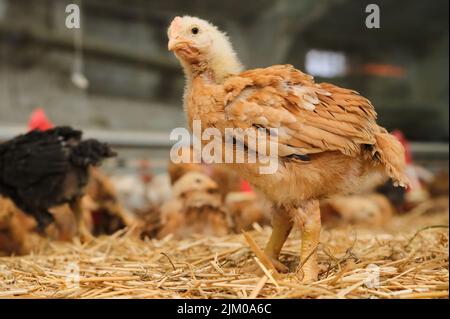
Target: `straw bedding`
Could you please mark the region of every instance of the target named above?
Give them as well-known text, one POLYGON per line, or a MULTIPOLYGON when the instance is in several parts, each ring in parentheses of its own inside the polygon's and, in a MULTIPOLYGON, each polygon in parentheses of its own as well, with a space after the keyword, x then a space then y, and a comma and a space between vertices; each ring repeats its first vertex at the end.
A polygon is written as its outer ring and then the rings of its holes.
POLYGON ((79 242, 67 243, 44 241, 33 254, 19 257, 0 257, 0 298, 239 298, 448 298, 449 290, 448 249, 448 212, 430 214, 411 214, 395 217, 382 229, 344 225, 340 227, 322 230, 322 244, 318 247, 320 267, 322 271, 318 282, 311 284, 302 284, 299 280, 301 271, 295 274, 299 262, 298 253, 300 245, 298 234, 293 234, 283 249, 282 260, 295 272, 285 275, 276 273, 264 266, 264 262, 256 258, 251 242, 262 248, 270 232, 269 228, 262 228, 257 225, 246 237, 242 234, 216 238, 195 237, 179 241, 167 237, 161 240, 141 240, 134 238, 131 231, 122 230, 111 236, 103 236, 83 245, 79 242), (261 267, 263 275, 239 273, 240 266, 246 266, 251 260, 261 267))

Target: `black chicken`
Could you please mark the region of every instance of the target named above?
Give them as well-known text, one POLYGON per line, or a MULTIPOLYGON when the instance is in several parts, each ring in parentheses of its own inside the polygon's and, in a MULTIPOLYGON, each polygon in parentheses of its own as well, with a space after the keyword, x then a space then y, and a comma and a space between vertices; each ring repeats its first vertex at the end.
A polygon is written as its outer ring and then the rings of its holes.
POLYGON ((68 127, 58 127, 43 132, 35 130, 15 138, 0 145, 0 194, 13 200, 16 205, 25 212, 35 217, 38 223, 38 230, 42 232, 54 220, 49 208, 66 203, 70 205, 76 217, 78 229, 80 235, 86 230, 82 221, 81 199, 89 177, 89 167, 99 165, 103 159, 116 155, 108 145, 93 139, 81 140, 82 132, 68 127))

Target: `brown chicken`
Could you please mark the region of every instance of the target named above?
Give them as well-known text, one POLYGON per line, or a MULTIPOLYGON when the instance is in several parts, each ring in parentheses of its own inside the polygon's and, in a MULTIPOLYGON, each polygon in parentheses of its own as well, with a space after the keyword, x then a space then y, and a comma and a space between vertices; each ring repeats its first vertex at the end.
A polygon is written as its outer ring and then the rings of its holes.
MULTIPOLYGON (((317 249, 319 242, 321 225, 320 220, 319 199, 333 194, 348 193, 359 189, 369 175, 378 174, 382 177, 391 177, 397 185, 405 186, 408 182, 404 174, 404 150, 401 144, 383 128, 376 124, 376 113, 371 103, 355 91, 324 83, 315 83, 312 77, 288 65, 277 65, 266 68, 244 71, 226 35, 206 21, 193 17, 175 17, 168 30, 168 49, 173 51, 183 67, 186 79, 184 99, 184 108, 187 114, 188 125, 193 129, 195 120, 200 121, 202 133, 208 128, 219 130, 222 137, 222 148, 231 146, 234 153, 242 143, 248 159, 249 149, 258 155, 256 163, 247 162, 225 164, 265 194, 278 208, 273 217, 273 232, 264 251, 279 270, 287 270, 277 259, 294 223, 302 228, 302 244, 300 250, 301 268, 298 272, 303 281, 315 281, 318 277, 317 249), (271 137, 276 142, 277 154, 261 152, 234 130, 230 133, 229 128, 245 129, 248 135, 256 136, 261 130, 266 132, 275 129, 271 137), (261 174, 266 158, 278 160, 278 168, 271 174, 261 174), (231 134, 233 139, 226 138, 231 134)), ((202 146, 210 142, 202 140, 202 146)))
MULTIPOLYGON (((46 236, 54 240, 63 241, 72 241, 77 235, 77 221, 74 215, 70 206, 65 204, 59 206, 51 208, 50 211, 52 214, 55 222, 47 227, 46 232, 46 236)), ((87 196, 83 196, 80 206, 81 216, 82 222, 86 230, 83 240, 93 240, 92 230, 93 232, 93 224, 91 212, 87 207, 86 202, 87 196)))
POLYGON ((227 195, 225 202, 225 206, 230 215, 234 225, 235 231, 239 233, 245 231, 253 229, 253 224, 256 223, 263 226, 270 222, 271 206, 267 201, 258 194, 253 192, 232 192, 227 195))
POLYGON ((194 234, 201 234, 209 236, 219 236, 227 234, 231 228, 231 223, 227 212, 223 210, 221 197, 218 191, 218 185, 213 180, 203 173, 195 172, 189 172, 182 176, 173 186, 174 199, 165 203, 161 209, 161 221, 162 227, 158 234, 159 239, 172 233, 176 239, 185 238, 194 234))
POLYGON ((446 170, 441 170, 436 173, 428 183, 426 183, 426 187, 431 197, 434 198, 444 196, 449 196, 449 172, 446 170))
POLYGON ((139 233, 142 223, 130 212, 123 207, 119 201, 117 192, 114 186, 108 177, 97 168, 92 167, 90 171, 90 180, 86 189, 86 198, 83 199, 83 206, 93 214, 93 226, 95 235, 103 233, 110 234, 121 228, 126 227, 134 228, 137 234, 139 233))
POLYGON ((334 196, 328 199, 321 201, 320 208, 322 215, 322 222, 331 225, 343 221, 347 223, 354 224, 377 227, 381 226, 388 222, 393 215, 394 209, 392 205, 384 195, 374 193, 372 194, 342 196, 340 195, 334 196))
MULTIPOLYGON (((89 181, 86 188, 86 192, 81 201, 81 208, 83 222, 89 234, 99 235, 102 234, 110 234, 126 226, 134 229, 137 236, 141 230, 141 221, 123 207, 119 201, 116 189, 107 176, 97 168, 91 167, 89 171, 89 181)), ((76 235, 76 222, 70 208, 66 204, 50 209, 55 219, 55 227, 53 227, 47 232, 49 236, 56 239, 65 241, 70 240, 76 235)), ((92 235, 88 236, 92 239, 92 235)))
MULTIPOLYGON (((175 163, 171 160, 169 160, 167 169, 170 179, 170 181, 172 185, 176 183, 179 179, 187 173, 190 172, 197 172, 201 173, 205 171, 201 164, 195 163, 175 163)), ((192 151, 192 147, 185 147, 181 150, 184 151, 192 151)))
MULTIPOLYGON (((172 185, 181 177, 188 172, 200 172, 206 174, 211 178, 218 184, 219 191, 224 201, 228 193, 232 192, 236 192, 240 191, 241 185, 241 179, 235 172, 224 167, 209 164, 201 163, 175 163, 169 160, 168 171, 172 185)), ((190 146, 188 151, 192 151, 192 146, 190 146)))
POLYGON ((21 255, 29 253, 33 245, 33 230, 36 226, 36 222, 30 217, 17 208, 13 202, 6 198, 0 197, 0 255, 9 255, 13 254, 17 255, 21 255))

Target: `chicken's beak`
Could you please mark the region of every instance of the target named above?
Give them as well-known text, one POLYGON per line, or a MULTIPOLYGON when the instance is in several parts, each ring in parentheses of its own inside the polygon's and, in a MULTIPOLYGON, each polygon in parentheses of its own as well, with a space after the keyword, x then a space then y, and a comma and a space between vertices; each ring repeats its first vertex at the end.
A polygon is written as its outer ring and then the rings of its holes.
POLYGON ((206 186, 205 188, 210 191, 213 191, 218 189, 218 186, 216 182, 211 180, 212 181, 208 181, 208 183, 204 186, 206 186))
POLYGON ((170 37, 168 44, 168 49, 169 51, 173 51, 176 46, 178 42, 177 39, 171 38, 170 37))
POLYGON ((175 36, 177 37, 169 38, 168 46, 168 50, 171 51, 177 50, 179 48, 183 46, 188 46, 192 44, 191 42, 179 36, 175 36))
POLYGON ((181 27, 182 18, 181 20, 181 18, 177 16, 172 21, 169 28, 168 33, 169 37, 168 48, 169 51, 173 51, 178 43, 179 43, 181 37, 180 36, 179 31, 181 27))

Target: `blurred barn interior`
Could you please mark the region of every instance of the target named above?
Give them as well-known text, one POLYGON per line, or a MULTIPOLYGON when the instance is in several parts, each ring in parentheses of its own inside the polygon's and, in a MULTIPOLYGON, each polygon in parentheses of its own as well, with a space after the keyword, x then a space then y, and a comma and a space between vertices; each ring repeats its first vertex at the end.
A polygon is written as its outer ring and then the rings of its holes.
POLYGON ((68 124, 84 129, 88 134, 110 142, 122 150, 119 165, 132 170, 138 158, 148 158, 155 172, 165 170, 170 142, 168 135, 173 128, 186 126, 181 104, 183 78, 178 63, 167 50, 166 29, 170 20, 176 15, 190 14, 209 19, 227 31, 245 65, 249 67, 265 66, 278 63, 289 63, 316 76, 319 81, 328 81, 356 89, 372 100, 378 111, 381 124, 391 130, 400 129, 412 143, 412 150, 416 161, 426 161, 433 170, 448 165, 449 108, 448 85, 448 1, 377 0, 381 12, 381 28, 369 30, 365 25, 365 1, 333 0, 316 1, 312 0, 206 1, 80 0, 82 24, 80 29, 67 29, 65 25, 65 6, 74 1, 58 0, 0 0, 0 141, 24 131, 31 111, 41 106, 53 122, 59 125, 68 124))

